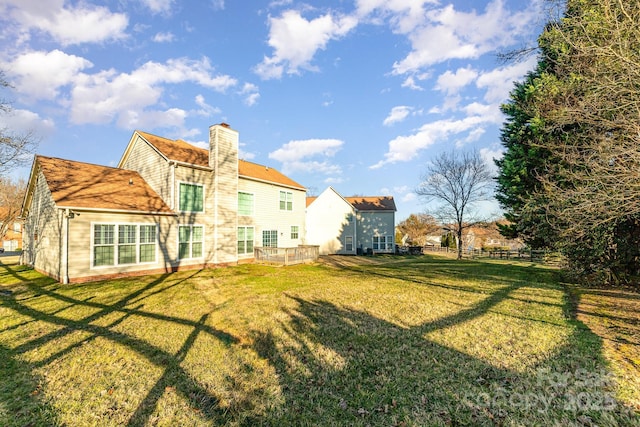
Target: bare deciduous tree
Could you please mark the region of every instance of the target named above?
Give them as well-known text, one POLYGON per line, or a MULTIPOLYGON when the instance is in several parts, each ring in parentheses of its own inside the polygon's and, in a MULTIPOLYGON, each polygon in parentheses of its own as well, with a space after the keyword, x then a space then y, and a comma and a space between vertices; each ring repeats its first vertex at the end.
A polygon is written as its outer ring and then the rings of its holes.
POLYGON ((484 220, 479 218, 474 210, 476 202, 491 200, 493 179, 488 166, 477 151, 468 151, 464 152, 452 151, 439 154, 427 168, 422 177, 422 181, 416 190, 416 194, 428 202, 434 201, 440 203, 437 208, 429 212, 443 224, 447 224, 456 237, 458 250, 457 258, 462 259, 462 234, 464 229, 484 220))
MULTIPOLYGON (((36 150, 37 142, 32 131, 21 134, 17 133, 4 126, 0 130, 0 174, 6 173, 7 171, 16 167, 21 166, 31 161, 31 154, 36 150)), ((10 103, 4 99, 0 99, 0 113, 5 114, 9 114, 12 109, 10 103)), ((0 88, 5 89, 11 86, 5 78, 4 73, 0 70, 0 88)))
POLYGON ((4 238, 8 230, 10 229, 20 216, 23 199, 26 188, 26 184, 25 180, 21 179, 15 181, 8 178, 0 178, 0 241, 4 238))

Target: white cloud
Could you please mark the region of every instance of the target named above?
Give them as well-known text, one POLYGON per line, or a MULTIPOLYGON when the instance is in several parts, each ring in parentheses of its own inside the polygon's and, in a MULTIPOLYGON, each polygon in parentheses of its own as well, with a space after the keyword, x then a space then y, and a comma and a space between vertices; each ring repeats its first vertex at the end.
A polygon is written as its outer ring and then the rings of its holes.
POLYGON ((421 151, 437 142, 448 138, 453 135, 471 132, 481 126, 487 121, 483 117, 473 116, 458 120, 449 119, 437 121, 426 124, 421 127, 417 133, 407 136, 399 136, 389 142, 389 148, 384 159, 370 167, 370 169, 377 169, 387 164, 410 161, 421 151))
POLYGON ((249 106, 255 105, 260 97, 259 89, 257 85, 250 83, 245 83, 239 93, 244 96, 244 103, 249 106))
POLYGON ((503 154, 503 147, 497 144, 495 144, 490 147, 481 148, 479 151, 481 157, 488 166, 493 175, 497 175, 498 170, 495 164, 494 160, 502 158, 503 154))
POLYGON ((478 72, 469 67, 465 68, 459 68, 456 72, 452 72, 449 70, 439 76, 436 84, 435 89, 444 92, 449 95, 452 95, 457 93, 464 87, 475 80, 478 76, 478 72))
POLYGON ((397 106, 392 108, 392 109, 388 116, 383 120, 383 125, 388 126, 403 121, 411 112, 413 108, 406 106, 397 106))
POLYGON ((218 108, 210 105, 205 101, 204 95, 198 94, 195 98, 195 103, 201 108, 197 112, 197 114, 202 116, 209 117, 213 116, 214 114, 218 114, 222 111, 218 108))
POLYGON ((0 115, 0 128, 4 128, 11 129, 12 132, 23 135, 29 133, 33 133, 35 138, 44 138, 52 135, 55 130, 55 124, 53 120, 49 118, 43 118, 38 114, 34 112, 22 109, 14 109, 8 113, 0 115))
POLYGON ((24 33, 34 29, 47 33, 56 41, 64 46, 85 43, 100 43, 105 41, 116 40, 126 37, 125 29, 128 25, 128 19, 126 15, 121 13, 113 13, 105 7, 92 5, 85 2, 80 2, 76 5, 70 5, 63 0, 49 0, 45 1, 29 0, 4 0, 6 13, 22 27, 17 31, 24 33))
POLYGON ((143 111, 145 110, 127 110, 118 115, 118 119, 117 123, 119 127, 126 129, 150 129, 162 127, 165 128, 179 128, 183 126, 187 115, 186 111, 176 108, 171 108, 163 111, 159 110, 143 111))
POLYGON ((6 65, 8 74, 13 78, 13 84, 18 92, 33 99, 53 99, 59 96, 59 88, 73 83, 79 72, 93 66, 91 62, 83 58, 65 53, 58 50, 54 50, 50 52, 30 52, 19 56, 10 63, 6 65))
MULTIPOLYGON (((212 68, 207 59, 197 61, 182 58, 169 60, 165 63, 147 62, 130 74, 124 73, 117 74, 114 70, 103 71, 92 75, 79 75, 76 84, 71 92, 71 121, 77 124, 88 123, 108 123, 118 116, 124 115, 125 119, 117 121, 119 123, 130 122, 130 112, 142 113, 146 108, 158 106, 163 90, 163 84, 177 84, 185 82, 192 82, 211 89, 222 92, 237 83, 236 80, 226 75, 212 76, 212 68)), ((155 110, 162 114, 168 115, 172 122, 177 122, 179 118, 172 110, 155 110)))
POLYGON ((518 62, 504 67, 497 68, 488 72, 482 73, 478 78, 476 84, 478 88, 487 89, 484 98, 487 102, 494 103, 500 103, 507 99, 514 86, 514 82, 521 80, 524 75, 535 67, 537 61, 537 57, 533 55, 525 61, 518 62))
POLYGON ((424 23, 411 26, 401 27, 397 30, 408 37, 412 46, 412 51, 403 59, 394 63, 393 72, 399 75, 416 72, 432 65, 452 59, 472 59, 490 51, 512 44, 516 35, 524 33, 523 27, 530 25, 539 15, 536 1, 524 12, 512 13, 505 8, 503 0, 495 0, 487 5, 484 13, 457 11, 452 4, 444 7, 432 9, 426 12, 424 23))
POLYGON ((287 10, 278 17, 269 17, 270 32, 268 43, 275 51, 271 57, 264 57, 263 61, 253 69, 261 78, 266 79, 280 78, 283 73, 292 74, 298 74, 303 69, 314 71, 318 69, 311 62, 317 51, 324 49, 329 41, 341 38, 356 26, 357 22, 353 17, 327 14, 308 20, 295 10, 287 10))
POLYGON ((152 13, 166 13, 170 12, 174 0, 140 0, 152 13))
POLYGON ((152 40, 157 43, 169 43, 173 41, 175 37, 173 33, 169 32, 158 32, 160 33, 156 33, 152 40))
POLYGON ((280 148, 270 153, 268 157, 283 163, 283 173, 290 173, 298 171, 303 171, 307 172, 311 171, 329 175, 337 175, 341 173, 341 168, 328 162, 326 158, 334 157, 337 152, 342 148, 345 142, 335 139, 310 139, 308 140, 297 140, 291 141, 285 144, 280 148), (321 161, 312 159, 320 157, 321 161))

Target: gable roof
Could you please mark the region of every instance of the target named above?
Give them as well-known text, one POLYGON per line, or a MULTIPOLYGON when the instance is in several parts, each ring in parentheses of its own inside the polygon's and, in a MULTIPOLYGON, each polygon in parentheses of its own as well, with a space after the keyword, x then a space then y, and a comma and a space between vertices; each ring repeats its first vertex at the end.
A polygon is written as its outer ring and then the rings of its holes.
MULTIPOLYGON (((148 133, 140 131, 135 131, 145 140, 154 147, 164 156, 168 159, 182 163, 195 165, 201 167, 209 167, 209 151, 203 148, 197 147, 182 140, 173 140, 148 133)), ((270 167, 242 160, 238 160, 238 174, 243 177, 286 186, 302 190, 307 190, 303 186, 283 174, 277 170, 270 167)))
POLYGON ((306 198, 306 206, 308 207, 317 199, 325 194, 331 194, 327 192, 332 192, 354 208, 355 209, 361 211, 396 211, 396 208, 394 200, 392 196, 370 196, 366 197, 360 196, 344 197, 337 192, 333 187, 329 186, 320 196, 311 196, 306 198))
POLYGON ((359 196, 355 197, 344 197, 352 206, 358 210, 363 211, 396 211, 396 208, 394 200, 392 196, 384 196, 362 197, 359 196))
POLYGON ((137 172, 133 171, 38 155, 34 160, 43 174, 54 201, 58 207, 79 208, 120 211, 173 214, 171 209, 137 172))

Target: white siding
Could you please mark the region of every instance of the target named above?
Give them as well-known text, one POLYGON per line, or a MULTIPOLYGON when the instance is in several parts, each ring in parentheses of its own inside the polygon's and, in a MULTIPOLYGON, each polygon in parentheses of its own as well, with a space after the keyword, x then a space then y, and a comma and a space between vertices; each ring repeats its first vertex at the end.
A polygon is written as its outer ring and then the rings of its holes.
POLYGON ((241 178, 238 184, 238 191, 254 193, 254 216, 238 216, 238 225, 254 227, 254 246, 262 246, 262 230, 278 230, 278 247, 287 248, 295 247, 305 243, 305 218, 306 192, 272 184, 241 178), (280 210, 280 191, 292 192, 293 196, 292 211, 280 210), (298 239, 291 239, 291 226, 299 226, 298 239))
POLYGON ((61 242, 60 237, 62 218, 56 207, 44 176, 41 172, 37 172, 37 179, 34 189, 34 193, 31 199, 31 205, 27 207, 28 211, 23 236, 23 262, 57 279, 61 278, 60 265, 61 242))
POLYGON ((167 205, 172 206, 171 199, 171 167, 165 159, 154 149, 141 138, 138 136, 134 142, 130 152, 122 168, 138 172, 150 186, 153 190, 157 192, 167 205))
POLYGON ((307 243, 311 245, 320 245, 320 254, 324 255, 329 254, 356 254, 357 247, 356 243, 359 236, 356 236, 355 224, 356 220, 355 212, 352 206, 348 203, 329 186, 307 209, 307 243), (345 245, 345 241, 348 236, 353 237, 353 247, 351 251, 347 251, 345 245))

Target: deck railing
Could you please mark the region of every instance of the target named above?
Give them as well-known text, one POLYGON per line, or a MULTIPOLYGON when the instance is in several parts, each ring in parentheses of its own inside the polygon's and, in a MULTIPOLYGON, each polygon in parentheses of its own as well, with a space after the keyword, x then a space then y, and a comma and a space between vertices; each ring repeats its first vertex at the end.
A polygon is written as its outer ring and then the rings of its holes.
POLYGON ((254 247, 254 254, 255 262, 264 263, 271 263, 285 265, 291 265, 308 262, 317 261, 319 254, 319 246, 313 245, 301 245, 297 247, 287 248, 257 247, 254 247))

